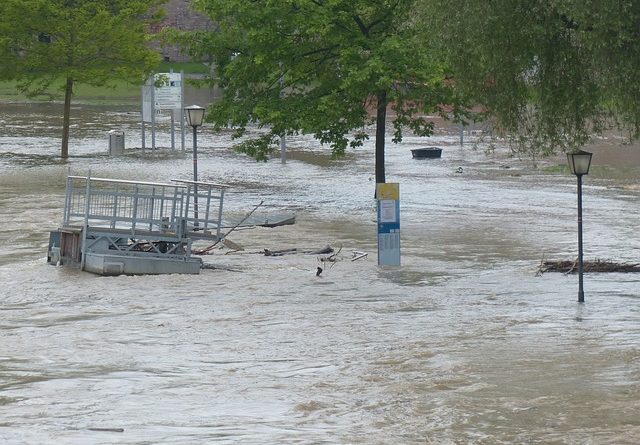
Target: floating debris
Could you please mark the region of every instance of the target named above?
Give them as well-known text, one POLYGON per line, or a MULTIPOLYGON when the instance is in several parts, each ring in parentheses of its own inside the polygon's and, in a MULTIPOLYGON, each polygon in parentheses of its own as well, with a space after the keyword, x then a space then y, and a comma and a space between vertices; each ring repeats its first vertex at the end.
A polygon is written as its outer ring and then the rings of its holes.
MULTIPOLYGON (((597 259, 593 261, 583 261, 583 272, 587 273, 620 272, 625 273, 640 272, 640 263, 631 264, 629 263, 620 263, 608 260, 597 259)), ((578 272, 578 260, 566 260, 548 261, 542 260, 538 271, 537 276, 547 272, 561 272, 567 274, 578 272)))
POLYGON ((292 254, 297 254, 299 253, 312 255, 333 253, 334 249, 327 245, 323 248, 314 250, 302 250, 297 248, 293 248, 276 250, 264 249, 263 251, 265 256, 280 256, 292 254))
POLYGON ((87 429, 90 431, 103 432, 113 432, 120 433, 124 432, 124 429, 122 428, 111 428, 95 427, 91 427, 87 429))

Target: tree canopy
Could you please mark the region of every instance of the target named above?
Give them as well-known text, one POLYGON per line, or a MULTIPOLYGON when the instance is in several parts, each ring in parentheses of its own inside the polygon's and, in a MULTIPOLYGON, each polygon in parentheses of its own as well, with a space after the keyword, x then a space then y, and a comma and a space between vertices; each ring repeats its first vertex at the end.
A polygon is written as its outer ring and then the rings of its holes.
POLYGON ((150 11, 164 0, 3 0, 0 5, 0 78, 17 81, 19 90, 31 96, 42 94, 55 82, 62 80, 65 99, 61 156, 68 157, 70 103, 75 82, 96 86, 103 86, 118 78, 141 83, 149 72, 159 61, 159 55, 147 47, 146 24, 154 18, 150 11))
POLYGON ((576 149, 588 142, 592 135, 614 127, 626 128, 632 138, 640 136, 640 4, 638 0, 517 0, 426 0, 421 11, 424 25, 439 30, 442 37, 440 44, 456 86, 476 103, 484 105, 488 115, 494 118, 498 130, 509 137, 514 150, 535 156, 576 149))
POLYGON ((424 41, 414 19, 417 0, 259 0, 248 2, 244 0, 196 0, 192 3, 218 26, 212 32, 197 32, 182 39, 192 55, 213 60, 216 68, 212 81, 223 87, 223 99, 211 106, 208 118, 219 129, 232 127, 240 137, 251 123, 268 129, 264 137, 241 145, 241 149, 260 159, 265 159, 274 141, 282 134, 310 133, 320 141, 331 146, 334 155, 342 155, 347 147, 360 146, 367 137, 364 127, 376 121, 376 182, 385 182, 384 161, 384 136, 387 108, 390 107, 395 142, 400 140, 407 126, 417 134, 430 135, 433 125, 423 117, 437 109, 439 104, 453 102, 445 83, 440 59, 424 41))

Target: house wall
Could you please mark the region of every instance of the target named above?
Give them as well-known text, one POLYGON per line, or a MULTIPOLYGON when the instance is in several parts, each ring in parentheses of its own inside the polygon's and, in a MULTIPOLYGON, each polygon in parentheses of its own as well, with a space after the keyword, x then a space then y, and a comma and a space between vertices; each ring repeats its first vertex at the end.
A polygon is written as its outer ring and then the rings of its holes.
MULTIPOLYGON (((190 0, 168 0, 163 7, 166 12, 166 16, 162 22, 153 26, 150 32, 156 33, 166 28, 173 28, 184 31, 203 29, 212 29, 212 24, 206 17, 195 12, 191 9, 190 0)), ((166 61, 188 61, 189 57, 181 53, 177 47, 172 45, 163 45, 159 43, 155 45, 166 61)))

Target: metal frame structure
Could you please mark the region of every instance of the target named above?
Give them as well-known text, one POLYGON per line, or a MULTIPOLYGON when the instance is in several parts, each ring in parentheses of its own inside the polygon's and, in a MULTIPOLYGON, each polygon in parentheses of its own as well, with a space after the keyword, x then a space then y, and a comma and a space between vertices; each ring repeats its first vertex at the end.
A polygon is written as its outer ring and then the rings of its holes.
POLYGON ((191 247, 193 239, 221 240, 222 211, 226 186, 214 183, 176 180, 171 183, 161 183, 95 178, 89 176, 68 176, 66 187, 63 226, 51 235, 49 262, 74 265, 88 271, 105 275, 157 273, 199 273, 201 259, 191 257, 191 247))

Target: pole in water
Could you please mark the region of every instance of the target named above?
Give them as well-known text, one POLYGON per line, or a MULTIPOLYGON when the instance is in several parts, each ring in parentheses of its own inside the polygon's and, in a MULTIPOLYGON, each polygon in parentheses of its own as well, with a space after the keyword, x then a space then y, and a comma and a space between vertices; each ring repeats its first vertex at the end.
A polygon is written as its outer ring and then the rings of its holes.
POLYGON ((193 169, 194 191, 194 227, 198 227, 198 192, 197 183, 198 179, 197 154, 197 128, 194 124, 193 129, 193 169))
POLYGON ((577 175, 577 183, 578 205, 578 266, 579 280, 578 303, 584 303, 583 272, 583 247, 582 224, 582 175, 577 175))
POLYGON ((281 163, 284 164, 286 163, 286 138, 284 133, 280 137, 280 149, 281 159, 281 163))

